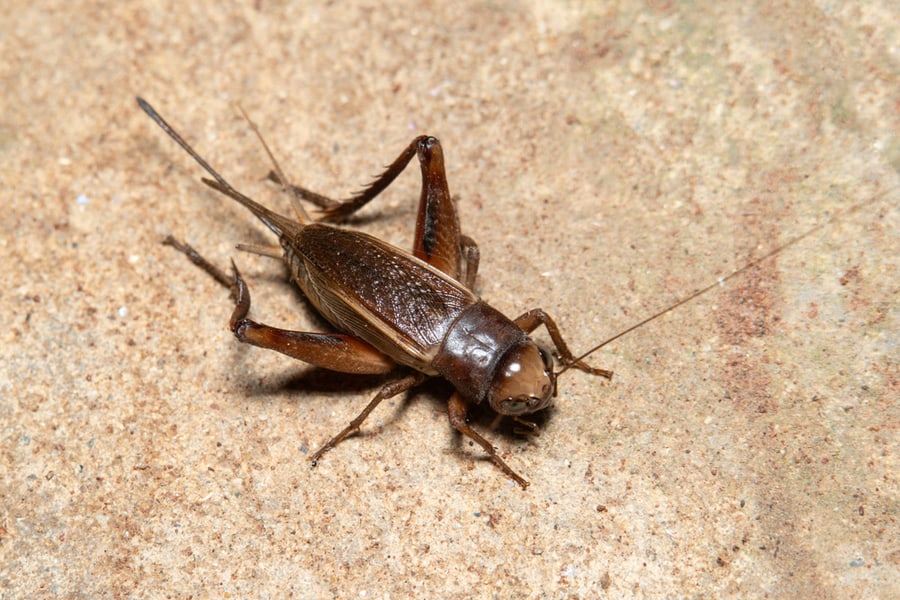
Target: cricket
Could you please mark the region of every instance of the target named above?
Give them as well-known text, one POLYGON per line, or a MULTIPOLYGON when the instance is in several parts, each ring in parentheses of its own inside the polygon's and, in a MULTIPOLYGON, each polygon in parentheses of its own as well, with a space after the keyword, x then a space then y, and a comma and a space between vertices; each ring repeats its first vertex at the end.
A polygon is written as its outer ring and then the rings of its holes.
POLYGON ((202 179, 204 184, 244 206, 277 236, 278 246, 238 245, 240 249, 284 261, 292 280, 320 315, 334 327, 335 332, 306 332, 281 329, 250 319, 250 290, 233 260, 230 274, 217 267, 189 245, 169 235, 164 242, 178 250, 230 291, 234 304, 229 327, 240 342, 273 350, 320 368, 350 374, 385 375, 385 383, 355 419, 311 455, 313 465, 338 444, 358 432, 369 414, 384 400, 407 391, 434 376, 444 379, 455 388, 446 403, 451 427, 476 443, 503 473, 525 489, 530 483, 503 460, 494 445, 469 425, 468 414, 471 407, 485 404, 499 416, 512 418, 525 433, 537 433, 537 425, 527 417, 549 407, 557 395, 560 376, 571 368, 609 380, 613 372, 586 364, 585 359, 603 347, 762 263, 840 218, 883 196, 886 192, 834 214, 830 218, 737 269, 577 355, 572 353, 554 319, 539 307, 510 319, 479 298, 474 290, 480 256, 476 242, 462 233, 456 208, 449 189, 441 144, 434 136, 418 135, 376 179, 344 201, 335 200, 289 182, 255 124, 243 114, 274 166, 269 178, 289 193, 294 213, 291 218, 275 212, 236 190, 144 99, 137 97, 138 106, 212 177, 202 179), (416 156, 423 178, 412 248, 410 252, 340 224, 388 188, 416 156), (549 350, 529 336, 543 325, 554 347, 549 350), (302 200, 318 208, 312 219, 302 200))

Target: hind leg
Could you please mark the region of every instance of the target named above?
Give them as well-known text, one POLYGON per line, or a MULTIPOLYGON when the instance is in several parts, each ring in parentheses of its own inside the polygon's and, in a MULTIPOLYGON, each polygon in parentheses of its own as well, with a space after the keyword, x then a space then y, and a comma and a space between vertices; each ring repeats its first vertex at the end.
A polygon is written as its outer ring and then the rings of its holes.
POLYGON ((163 242, 183 253, 196 265, 208 273, 222 285, 230 290, 236 304, 230 320, 230 328, 240 342, 273 350, 316 366, 334 371, 357 374, 386 374, 395 368, 395 362, 369 344, 355 337, 343 334, 304 332, 281 329, 266 325, 247 318, 250 309, 251 301, 248 287, 232 261, 233 275, 229 276, 206 259, 190 246, 170 236, 163 242))

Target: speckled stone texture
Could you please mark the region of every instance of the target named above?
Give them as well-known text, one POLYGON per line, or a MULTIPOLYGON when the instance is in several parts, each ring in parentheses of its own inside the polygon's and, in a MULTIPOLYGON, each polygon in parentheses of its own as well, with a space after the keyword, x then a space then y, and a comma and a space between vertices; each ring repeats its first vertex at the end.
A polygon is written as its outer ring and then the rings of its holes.
MULTIPOLYGON (((900 11, 895 1, 782 3, 536 2, 26 2, 11 0, 0 11, 0 163, 3 332, 0 357, 0 597, 462 598, 737 597, 897 598, 900 594, 900 489, 898 485, 900 246, 900 110, 900 11), (235 250, 236 243, 266 244, 273 239, 248 213, 201 185, 200 170, 136 107, 134 95, 146 97, 236 186, 264 203, 289 211, 285 195, 263 179, 270 164, 235 105, 251 114, 293 180, 340 197, 363 185, 420 132, 440 136, 464 230, 481 244, 480 295, 511 317, 538 306, 553 314, 575 350, 586 349, 830 217, 863 203, 765 264, 600 350, 590 361, 617 373, 610 384, 570 370, 537 438, 519 438, 484 413, 473 421, 532 484, 524 492, 449 428, 444 385, 430 385, 379 406, 361 430, 311 469, 308 456, 364 406, 380 381, 318 372, 280 355, 239 345, 227 329, 228 294, 160 241, 171 232, 224 266, 234 256, 252 288, 254 318, 283 328, 322 329, 275 261, 235 250)), ((419 184, 415 166, 351 225, 409 247, 419 184)))

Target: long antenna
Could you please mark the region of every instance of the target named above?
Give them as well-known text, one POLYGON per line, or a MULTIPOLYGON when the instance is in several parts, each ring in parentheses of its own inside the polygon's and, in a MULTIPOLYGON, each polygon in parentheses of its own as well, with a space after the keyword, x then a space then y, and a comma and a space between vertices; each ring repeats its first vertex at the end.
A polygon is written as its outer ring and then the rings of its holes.
POLYGON ((837 211, 829 218, 803 233, 791 239, 760 257, 755 259, 729 274, 677 301, 666 308, 632 325, 593 347, 576 358, 557 372, 558 376, 591 354, 616 340, 687 303, 715 288, 755 267, 808 237, 834 222, 838 219, 856 212, 863 207, 873 203, 897 188, 889 188, 849 208, 837 211))

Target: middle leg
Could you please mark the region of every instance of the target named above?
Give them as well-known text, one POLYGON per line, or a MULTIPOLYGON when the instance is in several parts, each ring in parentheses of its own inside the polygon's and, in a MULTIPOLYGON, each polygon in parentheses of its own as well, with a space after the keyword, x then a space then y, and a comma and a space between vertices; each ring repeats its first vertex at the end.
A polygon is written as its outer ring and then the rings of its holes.
POLYGON ((333 437, 314 453, 311 459, 314 467, 323 455, 351 435, 357 432, 364 421, 373 410, 384 400, 406 391, 422 382, 427 377, 423 374, 418 372, 411 372, 391 381, 387 382, 357 417, 352 420, 343 430, 333 437))

